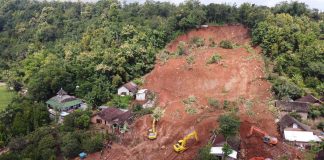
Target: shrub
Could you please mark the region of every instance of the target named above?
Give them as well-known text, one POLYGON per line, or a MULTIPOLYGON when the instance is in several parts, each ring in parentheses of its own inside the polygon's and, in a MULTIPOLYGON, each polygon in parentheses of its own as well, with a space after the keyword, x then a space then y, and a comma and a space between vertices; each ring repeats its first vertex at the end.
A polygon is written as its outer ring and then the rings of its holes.
POLYGON ((324 122, 320 122, 317 126, 317 128, 323 131, 324 127, 324 122))
POLYGON ((144 79, 142 78, 135 78, 133 81, 134 83, 140 86, 144 84, 144 79))
POLYGON ((217 46, 216 42, 211 38, 209 38, 209 47, 213 47, 213 48, 217 46))
POLYGON ((288 98, 295 99, 300 98, 303 93, 303 91, 297 86, 293 83, 286 80, 281 79, 277 79, 273 81, 273 83, 272 90, 279 99, 288 98))
POLYGON ((192 95, 190 96, 186 99, 183 100, 183 103, 188 105, 189 103, 189 105, 196 102, 196 97, 192 95))
POLYGON ((132 97, 130 96, 124 96, 114 95, 110 102, 108 102, 108 106, 114 106, 118 108, 125 109, 129 107, 132 97))
POLYGON ((220 122, 219 128, 219 132, 224 135, 225 138, 231 137, 236 135, 239 129, 240 125, 240 123, 239 118, 233 115, 229 114, 230 115, 222 115, 218 118, 219 124, 220 122))
POLYGON ((186 43, 182 41, 180 41, 177 47, 176 54, 177 55, 182 55, 186 54, 186 48, 185 50, 186 43))
POLYGON ((187 64, 191 65, 195 63, 195 57, 192 55, 191 55, 187 57, 186 60, 187 64))
POLYGON ((133 112, 138 112, 142 110, 143 109, 142 106, 143 105, 137 104, 133 107, 133 112))
POLYGON ((234 47, 231 41, 227 40, 222 40, 220 43, 220 47, 227 49, 233 49, 234 47))
POLYGON ((318 118, 321 114, 321 112, 319 110, 315 109, 311 109, 308 114, 308 118, 309 117, 313 119, 318 118))
POLYGON ((103 140, 104 142, 103 136, 99 135, 94 135, 96 136, 90 136, 82 139, 82 149, 89 153, 91 153, 101 150, 103 147, 103 140))
POLYGON ((204 39, 196 36, 194 38, 193 36, 190 40, 190 45, 194 47, 201 47, 205 45, 204 39))
POLYGON ((197 160, 217 160, 219 159, 215 157, 217 156, 215 156, 211 154, 210 155, 210 150, 212 146, 210 145, 212 144, 208 144, 199 149, 196 159, 197 160))
POLYGON ((163 118, 163 116, 165 112, 165 110, 159 107, 157 107, 153 110, 152 117, 158 121, 162 116, 163 118))
POLYGON ((299 121, 303 120, 302 119, 302 116, 296 112, 292 112, 288 114, 299 121))
POLYGON ((148 114, 152 114, 153 113, 153 109, 151 108, 144 108, 138 111, 134 112, 135 117, 138 117, 143 116, 148 114))
POLYGON ((185 112, 192 115, 192 114, 196 114, 197 113, 197 109, 191 106, 186 106, 185 108, 185 112))
POLYGON ((223 109, 227 109, 229 107, 230 103, 230 101, 226 100, 224 100, 223 105, 223 109))
POLYGON ((76 156, 82 151, 81 144, 79 141, 78 136, 74 133, 68 132, 70 133, 65 134, 62 139, 63 144, 62 142, 61 149, 62 151, 64 156, 69 157, 74 157, 76 156))
POLYGON ((207 64, 210 64, 217 63, 223 58, 221 56, 216 53, 214 55, 208 59, 207 64))
POLYGON ((208 99, 208 104, 213 107, 216 108, 220 107, 219 106, 219 101, 215 99, 211 98, 208 99))

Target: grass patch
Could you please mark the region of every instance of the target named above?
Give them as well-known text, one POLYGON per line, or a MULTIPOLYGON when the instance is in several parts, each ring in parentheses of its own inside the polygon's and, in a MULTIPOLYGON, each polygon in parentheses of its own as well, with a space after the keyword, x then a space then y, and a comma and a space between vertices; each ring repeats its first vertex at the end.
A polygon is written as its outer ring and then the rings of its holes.
POLYGON ((222 58, 219 54, 215 53, 213 56, 208 59, 207 64, 219 63, 222 58))
POLYGON ((197 112, 197 109, 193 106, 195 105, 197 100, 195 96, 189 96, 189 97, 183 100, 183 102, 185 106, 185 112, 191 115, 194 114, 198 113, 197 112))
POLYGON ((221 45, 219 46, 225 49, 233 49, 234 47, 233 43, 231 41, 227 40, 222 40, 219 45, 221 45))
POLYGON ((118 108, 125 109, 127 109, 130 105, 132 98, 131 96, 124 96, 114 95, 112 99, 110 100, 111 101, 106 104, 109 106, 114 106, 118 108))
POLYGON ((209 47, 213 48, 217 47, 217 45, 213 38, 209 38, 209 47))
POLYGON ((193 37, 191 38, 189 43, 192 48, 197 48, 201 47, 205 45, 205 40, 203 38, 195 36, 196 37, 193 37))
POLYGON ((195 59, 194 55, 190 54, 192 55, 188 55, 190 56, 186 57, 186 61, 188 65, 193 65, 195 63, 195 59))
POLYGON ((218 100, 213 98, 209 98, 208 101, 208 105, 216 109, 218 109, 220 105, 219 101, 218 100))
POLYGON ((11 101, 14 95, 14 92, 13 91, 9 91, 6 87, 7 86, 0 86, 0 111, 6 108, 7 106, 11 101))
POLYGON ((191 106, 186 106, 185 108, 185 112, 191 115, 196 114, 197 113, 197 109, 191 106))

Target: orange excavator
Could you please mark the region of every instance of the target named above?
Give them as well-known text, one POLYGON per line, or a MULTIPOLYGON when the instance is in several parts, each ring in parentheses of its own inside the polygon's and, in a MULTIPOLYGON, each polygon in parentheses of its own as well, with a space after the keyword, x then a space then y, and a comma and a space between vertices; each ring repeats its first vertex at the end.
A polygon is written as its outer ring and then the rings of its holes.
POLYGON ((270 145, 276 145, 278 143, 278 139, 275 137, 269 136, 269 134, 259 128, 255 127, 256 126, 251 126, 251 128, 247 137, 248 137, 252 136, 253 132, 254 131, 255 131, 263 135, 263 142, 264 142, 270 145))

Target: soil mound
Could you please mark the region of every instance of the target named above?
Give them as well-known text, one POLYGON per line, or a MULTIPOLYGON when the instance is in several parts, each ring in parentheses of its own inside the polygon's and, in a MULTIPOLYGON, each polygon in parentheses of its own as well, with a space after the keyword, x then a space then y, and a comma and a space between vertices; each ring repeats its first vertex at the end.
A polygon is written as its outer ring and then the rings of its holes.
MULTIPOLYGON (((249 33, 248 29, 240 25, 230 25, 228 26, 221 26, 209 27, 205 29, 194 29, 184 35, 180 36, 169 44, 167 48, 170 52, 174 51, 180 41, 189 42, 193 36, 203 38, 207 42, 212 38, 217 44, 222 40, 230 40, 238 45, 233 49, 225 49, 218 47, 210 47, 206 45, 203 47, 190 49, 190 53, 194 58, 194 63, 189 66, 186 59, 189 55, 171 58, 164 63, 157 62, 154 69, 146 76, 144 87, 158 94, 158 105, 166 110, 163 118, 156 124, 157 128, 158 136, 156 140, 147 140, 147 134, 148 130, 151 126, 152 120, 150 116, 146 115, 136 120, 131 126, 131 130, 122 137, 119 144, 114 144, 112 149, 106 150, 101 155, 102 159, 112 159, 116 160, 120 159, 135 160, 192 160, 196 155, 199 148, 206 144, 211 135, 211 131, 218 127, 217 118, 225 112, 222 105, 225 100, 237 103, 238 110, 242 123, 240 130, 240 136, 242 140, 241 148, 242 152, 241 159, 247 159, 255 156, 272 157, 281 156, 284 147, 283 143, 273 147, 270 147, 263 143, 261 137, 256 136, 250 138, 246 138, 251 122, 258 122, 259 126, 271 135, 279 137, 273 115, 268 110, 268 103, 271 98, 270 89, 270 85, 265 79, 264 64, 259 53, 260 48, 245 48, 250 41, 249 33), (186 151, 180 154, 173 152, 173 145, 175 143, 193 130, 198 131, 199 142, 194 144, 186 151), (219 64, 207 64, 207 60, 214 54, 219 54, 222 58, 219 64), (208 106, 208 98, 216 99, 220 105, 215 108, 208 106), (189 105, 182 102, 189 97, 194 97, 194 103, 189 105)), ((90 155, 88 159, 97 159, 93 157, 101 153, 90 155)))

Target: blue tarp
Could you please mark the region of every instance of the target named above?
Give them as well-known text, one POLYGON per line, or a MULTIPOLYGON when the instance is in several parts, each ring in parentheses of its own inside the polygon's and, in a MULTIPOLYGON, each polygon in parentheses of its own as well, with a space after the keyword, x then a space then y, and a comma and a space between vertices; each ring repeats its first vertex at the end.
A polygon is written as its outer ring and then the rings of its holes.
POLYGON ((84 152, 80 153, 79 155, 81 159, 86 158, 87 154, 84 152))

